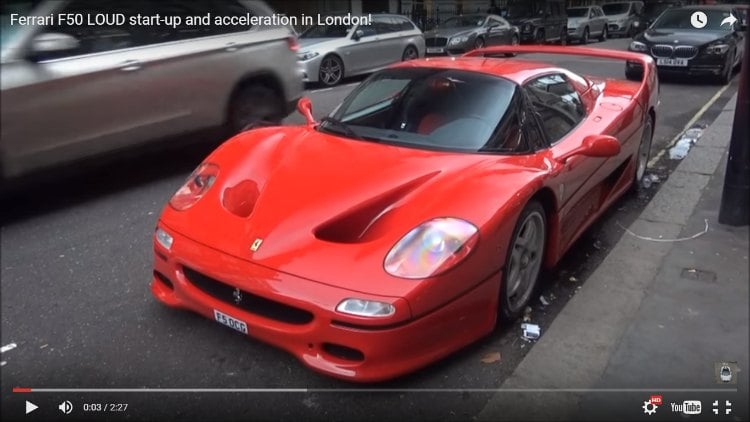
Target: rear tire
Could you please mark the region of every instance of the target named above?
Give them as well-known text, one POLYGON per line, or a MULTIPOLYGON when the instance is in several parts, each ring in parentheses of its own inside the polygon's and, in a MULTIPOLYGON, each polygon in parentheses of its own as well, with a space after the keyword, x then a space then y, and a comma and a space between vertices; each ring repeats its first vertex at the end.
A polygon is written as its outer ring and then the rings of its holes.
POLYGON ((406 61, 416 59, 420 56, 417 50, 414 46, 408 45, 405 49, 402 55, 402 61, 406 61))
POLYGON ((531 200, 520 214, 505 254, 505 265, 502 276, 502 283, 500 291, 499 314, 500 319, 507 322, 512 321, 521 316, 532 297, 537 285, 546 247, 546 213, 539 201, 531 200))
POLYGON ((632 189, 635 191, 639 191, 644 189, 643 180, 646 174, 648 167, 648 162, 650 158, 650 153, 653 137, 653 127, 654 123, 650 115, 644 127, 642 136, 636 158, 636 163, 632 189))
POLYGON ((280 95, 275 91, 269 87, 258 84, 251 84, 242 87, 235 93, 230 103, 227 126, 231 136, 255 126, 263 126, 280 124, 285 115, 284 105, 280 95))

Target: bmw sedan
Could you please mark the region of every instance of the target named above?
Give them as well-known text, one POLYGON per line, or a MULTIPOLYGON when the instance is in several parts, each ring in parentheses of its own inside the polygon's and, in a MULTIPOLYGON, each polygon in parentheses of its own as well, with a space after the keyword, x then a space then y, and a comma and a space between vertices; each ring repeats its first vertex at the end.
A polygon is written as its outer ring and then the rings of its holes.
POLYGON ((310 28, 300 35, 300 50, 297 56, 303 70, 303 79, 307 82, 315 83, 319 82, 327 86, 337 85, 346 77, 373 72, 396 62, 423 57, 425 53, 425 42, 423 34, 408 18, 398 15, 383 15, 372 15, 372 20, 369 24, 350 25, 317 25, 310 28))
MULTIPOLYGON (((655 59, 659 73, 668 74, 699 75, 710 75, 723 84, 728 84, 733 75, 733 70, 742 62, 744 42, 743 33, 747 26, 738 20, 739 12, 729 4, 720 6, 690 6, 668 9, 643 33, 636 36, 630 45, 629 50, 649 54, 655 59), (698 11, 706 16, 696 22, 694 16, 698 11)), ((630 61, 626 64, 626 76, 630 79, 640 79, 642 70, 638 63, 630 61)))

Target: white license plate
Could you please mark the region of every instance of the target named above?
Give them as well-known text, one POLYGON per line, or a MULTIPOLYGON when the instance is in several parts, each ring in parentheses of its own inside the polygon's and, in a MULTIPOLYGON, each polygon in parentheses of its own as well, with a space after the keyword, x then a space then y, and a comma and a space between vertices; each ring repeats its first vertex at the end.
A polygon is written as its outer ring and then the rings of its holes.
POLYGON ((442 53, 445 51, 444 48, 428 48, 427 47, 426 52, 431 54, 436 53, 442 53))
POLYGON ((232 317, 217 310, 214 311, 215 320, 220 323, 236 330, 245 334, 248 334, 247 324, 243 321, 232 317))
POLYGON ((657 65, 660 66, 669 66, 684 67, 688 66, 688 59, 682 59, 658 58, 657 61, 657 65))

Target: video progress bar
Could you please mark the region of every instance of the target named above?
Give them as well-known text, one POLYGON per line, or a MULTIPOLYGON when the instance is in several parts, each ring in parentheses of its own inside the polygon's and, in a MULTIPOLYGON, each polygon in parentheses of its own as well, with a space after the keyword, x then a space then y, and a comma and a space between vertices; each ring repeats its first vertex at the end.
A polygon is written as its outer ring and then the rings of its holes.
POLYGON ((621 393, 625 392, 642 393, 738 393, 738 388, 695 389, 679 388, 606 388, 601 389, 583 388, 562 388, 558 389, 548 388, 421 388, 410 389, 406 388, 144 388, 36 388, 14 387, 12 393, 548 393, 621 393))

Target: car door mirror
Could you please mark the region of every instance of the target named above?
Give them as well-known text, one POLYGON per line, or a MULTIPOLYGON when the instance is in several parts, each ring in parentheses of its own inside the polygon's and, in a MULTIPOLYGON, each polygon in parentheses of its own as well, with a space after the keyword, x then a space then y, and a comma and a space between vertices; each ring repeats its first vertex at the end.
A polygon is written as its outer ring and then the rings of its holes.
POLYGON ((352 36, 352 39, 355 41, 359 41, 363 36, 364 38, 365 34, 364 30, 360 29, 357 29, 352 36))
POLYGON ((615 156, 620 153, 621 148, 620 143, 615 137, 607 135, 588 135, 583 140, 581 146, 570 151, 558 158, 557 161, 561 163, 565 162, 570 158, 577 155, 581 155, 589 157, 610 157, 615 156))
POLYGON ((30 52, 32 57, 42 57, 49 54, 73 50, 78 48, 80 44, 79 40, 70 35, 62 33, 49 32, 40 34, 33 38, 31 45, 30 52))
POLYGON ((307 97, 301 97, 297 103, 297 111, 305 117, 307 124, 311 126, 317 124, 312 114, 312 104, 311 100, 307 97))

